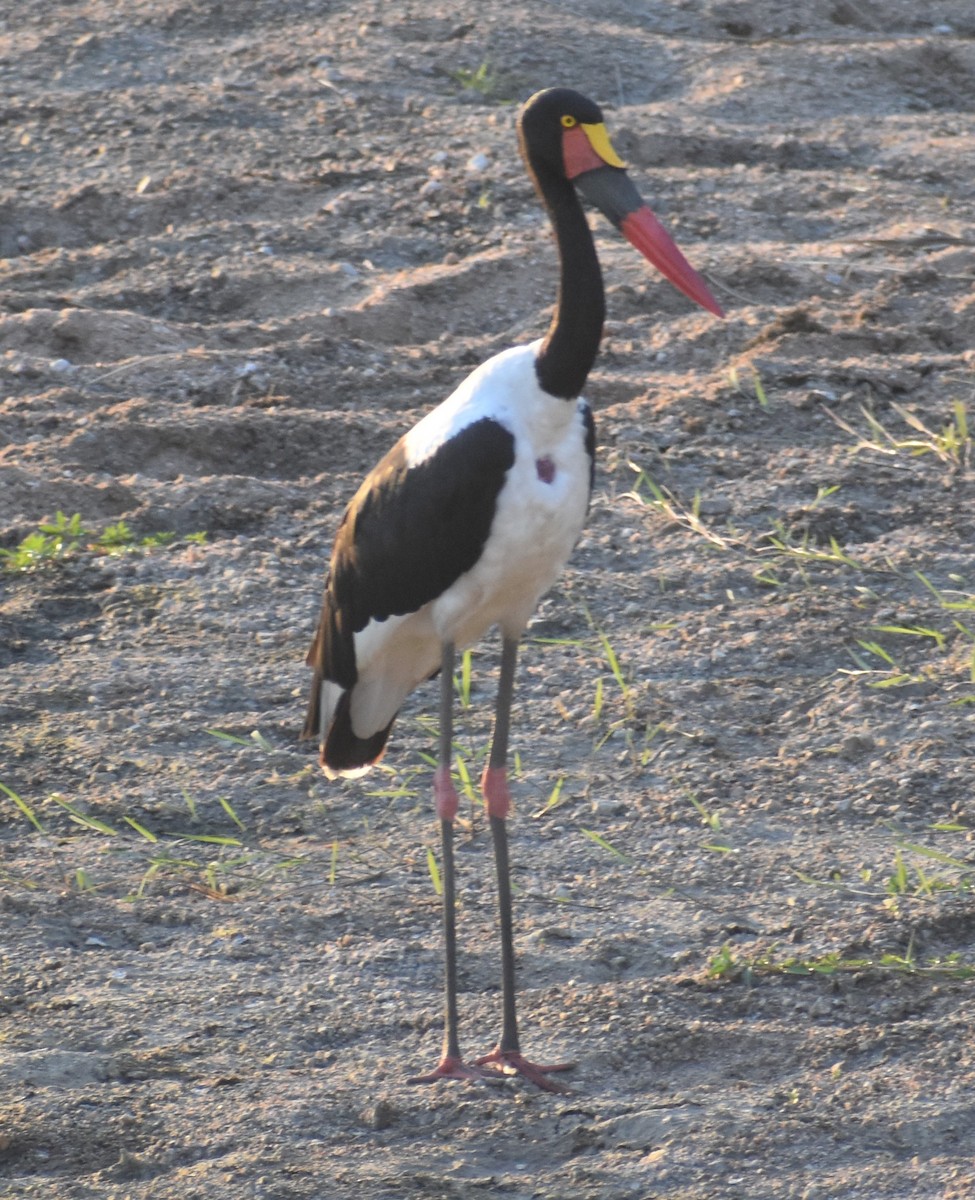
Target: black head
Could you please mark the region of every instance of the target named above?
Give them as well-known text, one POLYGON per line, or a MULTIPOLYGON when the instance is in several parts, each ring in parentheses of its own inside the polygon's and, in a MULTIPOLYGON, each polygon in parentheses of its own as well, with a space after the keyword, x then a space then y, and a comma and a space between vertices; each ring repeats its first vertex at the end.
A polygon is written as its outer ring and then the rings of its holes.
POLYGON ((567 128, 577 125, 602 125, 604 118, 598 105, 574 90, 566 88, 550 88, 534 94, 524 105, 518 117, 519 142, 523 156, 533 172, 555 173, 565 179, 563 152, 563 136, 567 128))

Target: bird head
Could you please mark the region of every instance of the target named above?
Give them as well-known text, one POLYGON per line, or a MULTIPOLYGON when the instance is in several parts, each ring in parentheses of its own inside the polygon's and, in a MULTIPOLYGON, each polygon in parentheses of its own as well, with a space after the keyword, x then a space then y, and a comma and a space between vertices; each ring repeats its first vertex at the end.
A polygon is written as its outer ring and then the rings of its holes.
POLYGON ((544 196, 544 177, 571 181, 575 188, 616 226, 628 241, 660 272, 691 299, 719 317, 725 314, 700 275, 690 264, 642 198, 626 172, 625 165, 613 147, 598 104, 568 88, 551 88, 537 93, 526 102, 519 115, 518 128, 521 151, 544 196))

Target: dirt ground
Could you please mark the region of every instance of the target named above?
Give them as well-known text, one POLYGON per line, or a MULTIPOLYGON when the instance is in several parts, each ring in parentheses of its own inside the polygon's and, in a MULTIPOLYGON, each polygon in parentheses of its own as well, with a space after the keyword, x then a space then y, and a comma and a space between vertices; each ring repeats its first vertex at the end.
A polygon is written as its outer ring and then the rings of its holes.
MULTIPOLYGON (((8 550, 0 590, 0 1196, 42 1198, 478 1198, 961 1200, 975 1194, 975 812, 975 486, 975 13, 970 0, 706 0, 298 2, 38 0, 0 18, 0 546, 8 550), (550 1096, 514 1080, 500 1088, 406 1085, 439 1053, 441 972, 428 759, 434 744, 436 685, 419 690, 403 713, 385 767, 355 785, 328 784, 298 738, 324 567, 340 511, 366 469, 477 362, 545 329, 556 285, 553 245, 515 150, 517 103, 555 83, 596 97, 636 183, 729 310, 724 323, 692 307, 594 216, 608 292, 607 340, 587 391, 597 415, 598 473, 589 526, 563 578, 540 608, 523 648, 513 746, 520 761, 512 826, 523 1043, 540 1060, 574 1058, 570 1095, 550 1096), (44 534, 34 559, 16 549, 59 511, 84 526, 73 538, 44 534), (122 520, 136 542, 109 555, 107 530, 122 520)), ((500 1021, 493 871, 483 817, 473 801, 461 811, 462 1037, 469 1056, 492 1047, 500 1021)), ((469 706, 460 714, 458 767, 476 779, 489 730, 498 647, 475 649, 469 706)))

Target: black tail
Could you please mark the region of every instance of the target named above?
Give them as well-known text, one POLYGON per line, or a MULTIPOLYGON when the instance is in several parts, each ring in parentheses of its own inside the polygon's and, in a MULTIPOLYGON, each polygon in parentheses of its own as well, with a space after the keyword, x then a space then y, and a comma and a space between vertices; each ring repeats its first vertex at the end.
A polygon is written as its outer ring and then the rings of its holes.
POLYGON ((310 692, 305 721, 300 738, 304 740, 317 739, 320 733, 321 715, 320 716, 322 676, 316 668, 314 675, 310 692))
MULTIPOLYGON (((328 775, 338 775, 361 772, 379 761, 383 754, 395 717, 385 728, 366 738, 358 737, 352 729, 350 715, 350 691, 344 691, 341 696, 333 714, 320 751, 320 763, 328 775)), ((321 684, 316 675, 311 694, 302 738, 320 737, 320 708, 321 684)))
POLYGON ((373 765, 382 758, 395 716, 385 728, 366 738, 360 738, 353 731, 350 718, 350 693, 344 691, 337 706, 320 755, 320 763, 328 772, 339 774, 362 770, 373 765))

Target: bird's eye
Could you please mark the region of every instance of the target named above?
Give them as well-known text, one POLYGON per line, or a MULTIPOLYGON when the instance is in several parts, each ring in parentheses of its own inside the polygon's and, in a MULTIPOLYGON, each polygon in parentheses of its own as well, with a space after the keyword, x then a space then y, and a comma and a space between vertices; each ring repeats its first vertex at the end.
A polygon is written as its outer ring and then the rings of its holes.
POLYGON ((577 125, 577 121, 574 116, 567 114, 561 117, 561 123, 564 128, 568 129, 577 125))

